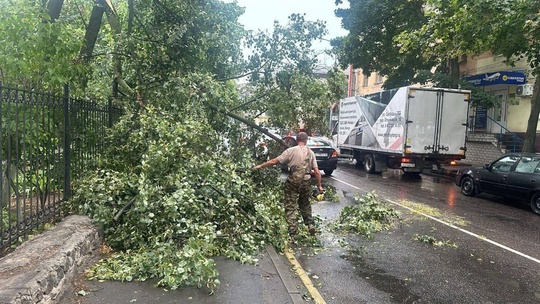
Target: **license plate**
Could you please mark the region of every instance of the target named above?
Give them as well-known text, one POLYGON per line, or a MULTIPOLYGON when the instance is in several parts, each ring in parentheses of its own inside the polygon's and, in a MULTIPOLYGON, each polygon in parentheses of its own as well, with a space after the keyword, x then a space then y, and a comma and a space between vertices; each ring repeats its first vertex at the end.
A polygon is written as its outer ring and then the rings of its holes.
POLYGON ((327 154, 325 153, 315 153, 315 156, 320 157, 327 157, 327 154))

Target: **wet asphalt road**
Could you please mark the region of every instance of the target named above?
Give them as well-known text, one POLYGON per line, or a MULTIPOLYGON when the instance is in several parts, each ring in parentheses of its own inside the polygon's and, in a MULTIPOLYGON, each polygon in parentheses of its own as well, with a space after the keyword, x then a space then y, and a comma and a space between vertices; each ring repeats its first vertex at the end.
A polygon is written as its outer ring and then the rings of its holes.
POLYGON ((373 190, 392 207, 401 212, 401 218, 391 230, 379 233, 372 239, 361 237, 337 236, 324 229, 321 236, 324 246, 323 250, 306 248, 296 253, 296 257, 310 276, 326 303, 540 303, 540 216, 533 214, 527 206, 505 199, 482 195, 472 198, 463 196, 453 182, 447 178, 425 175, 415 178, 404 176, 400 171, 390 170, 382 174, 370 175, 348 163, 341 163, 332 177, 323 177, 323 184, 332 186, 343 191, 344 197, 339 204, 326 202, 313 205, 314 213, 320 215, 324 226, 335 219, 343 207, 354 202, 353 197, 373 190), (443 243, 439 246, 422 242, 427 236, 443 243), (408 208, 419 211, 425 215, 413 212, 408 208))

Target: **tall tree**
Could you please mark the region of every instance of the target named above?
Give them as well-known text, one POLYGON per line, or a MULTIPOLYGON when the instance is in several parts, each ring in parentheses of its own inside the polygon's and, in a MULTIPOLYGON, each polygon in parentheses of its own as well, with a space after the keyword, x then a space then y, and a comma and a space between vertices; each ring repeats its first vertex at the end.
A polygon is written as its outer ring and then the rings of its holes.
POLYGON ((535 146, 540 110, 540 2, 523 0, 507 1, 500 0, 495 2, 482 0, 475 4, 482 13, 485 19, 498 20, 498 22, 491 24, 491 28, 490 43, 494 53, 499 53, 505 56, 509 64, 513 64, 517 60, 527 60, 531 69, 532 75, 536 77, 533 92, 531 99, 531 111, 528 120, 523 150, 529 152, 535 152, 535 146))
MULTIPOLYGON (((332 41, 332 45, 337 49, 339 62, 344 66, 351 64, 356 68, 361 68, 364 74, 368 75, 374 71, 388 77, 384 86, 388 88, 397 87, 414 83, 422 83, 428 80, 425 76, 430 74, 419 72, 431 70, 437 63, 437 56, 428 57, 423 55, 421 45, 408 45, 407 52, 403 52, 403 45, 395 39, 400 34, 421 29, 427 23, 427 17, 423 14, 424 0, 348 0, 349 8, 341 8, 336 10, 336 15, 342 19, 342 27, 349 31, 349 35, 332 41)), ((336 5, 344 1, 337 0, 336 5)))
POLYGON ((464 55, 475 55, 488 51, 504 55, 508 64, 513 65, 516 60, 527 60, 531 68, 532 74, 536 77, 531 110, 527 126, 523 151, 534 152, 538 119, 540 111, 540 40, 538 35, 540 32, 538 23, 540 8, 538 1, 519 0, 515 1, 497 0, 461 0, 457 1, 437 0, 428 0, 426 8, 426 14, 430 19, 421 29, 414 32, 404 33, 398 38, 405 46, 423 44, 425 57, 435 54, 441 57, 454 58, 464 55))
MULTIPOLYGON (((450 1, 446 0, 426 0, 423 9, 426 21, 419 29, 401 32, 395 39, 402 44, 404 52, 416 51, 420 47, 423 58, 439 58, 440 64, 445 64, 448 70, 449 80, 448 85, 452 88, 458 88, 461 76, 458 62, 460 57, 470 55, 476 55, 488 51, 490 48, 487 38, 490 33, 489 23, 480 22, 483 18, 477 18, 481 12, 470 9, 471 5, 478 6, 473 1, 465 0, 450 1)), ((490 12, 494 9, 490 7, 490 12)))
POLYGON ((294 14, 290 16, 287 24, 274 23, 273 31, 269 33, 261 31, 250 33, 245 42, 252 52, 248 57, 248 88, 252 92, 250 100, 236 109, 245 111, 255 116, 265 113, 269 115, 272 124, 276 127, 289 129, 298 128, 299 123, 303 123, 306 129, 317 131, 327 130, 324 119, 326 110, 332 103, 337 98, 329 86, 329 82, 314 74, 317 62, 316 55, 312 47, 314 41, 322 38, 326 31, 324 24, 319 21, 307 21, 301 14, 294 14))

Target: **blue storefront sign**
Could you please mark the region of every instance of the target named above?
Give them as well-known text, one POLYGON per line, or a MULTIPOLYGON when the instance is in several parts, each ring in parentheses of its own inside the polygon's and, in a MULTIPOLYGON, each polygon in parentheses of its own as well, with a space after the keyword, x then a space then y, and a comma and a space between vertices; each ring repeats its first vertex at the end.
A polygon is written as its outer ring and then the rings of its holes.
POLYGON ((473 75, 475 76, 465 77, 465 80, 471 83, 475 86, 479 86, 500 85, 500 84, 507 85, 518 85, 526 83, 526 76, 523 72, 507 71, 500 71, 498 72, 488 73, 473 75))

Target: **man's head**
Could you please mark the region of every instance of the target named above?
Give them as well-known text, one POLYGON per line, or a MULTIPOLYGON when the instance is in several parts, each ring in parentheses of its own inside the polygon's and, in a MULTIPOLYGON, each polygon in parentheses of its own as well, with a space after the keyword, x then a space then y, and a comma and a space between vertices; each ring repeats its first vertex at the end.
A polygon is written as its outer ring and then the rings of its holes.
POLYGON ((308 138, 308 134, 304 132, 299 132, 296 137, 296 141, 299 142, 307 143, 308 138))

